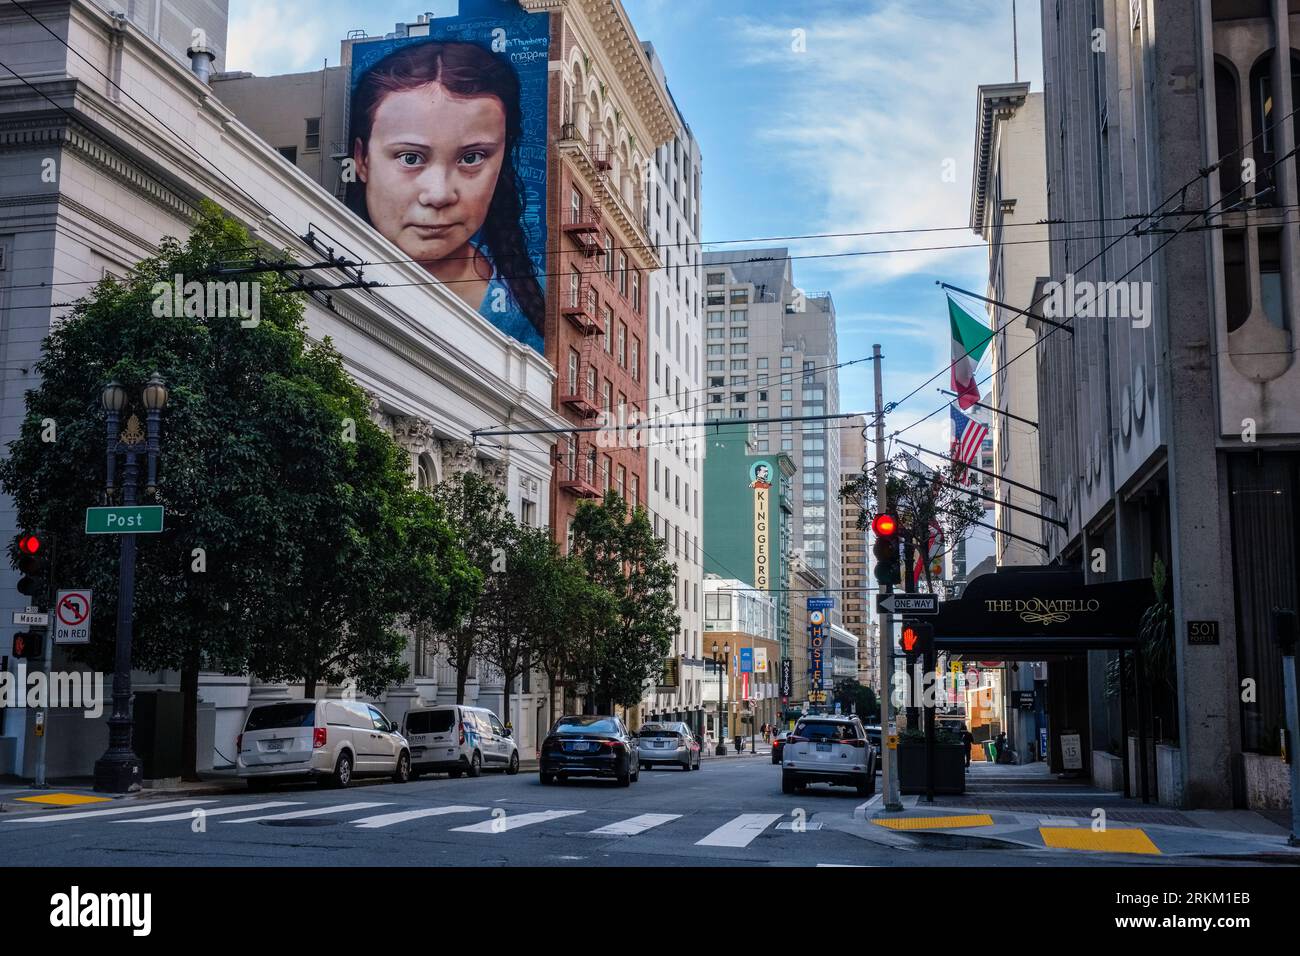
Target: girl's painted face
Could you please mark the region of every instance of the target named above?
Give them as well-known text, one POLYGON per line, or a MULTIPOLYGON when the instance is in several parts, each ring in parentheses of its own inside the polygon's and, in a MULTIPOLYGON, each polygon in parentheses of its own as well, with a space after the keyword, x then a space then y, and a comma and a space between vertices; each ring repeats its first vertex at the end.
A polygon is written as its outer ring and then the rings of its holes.
POLYGON ((494 95, 456 96, 437 83, 386 95, 376 109, 368 150, 363 151, 360 139, 353 145, 359 179, 366 184, 365 199, 370 220, 377 230, 415 260, 437 260, 461 252, 485 220, 504 158, 506 117, 503 104, 494 95))

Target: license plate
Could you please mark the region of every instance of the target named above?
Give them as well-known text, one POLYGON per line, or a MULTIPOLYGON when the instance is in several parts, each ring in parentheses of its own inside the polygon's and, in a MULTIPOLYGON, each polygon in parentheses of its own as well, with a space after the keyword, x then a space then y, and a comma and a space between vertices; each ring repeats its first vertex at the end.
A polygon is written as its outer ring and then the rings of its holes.
POLYGON ((591 743, 586 741, 577 741, 572 744, 572 749, 575 751, 587 751, 592 747, 591 743))
POLYGON ((662 748, 666 746, 666 743, 663 741, 654 741, 654 748, 662 748))
POLYGON ((265 742, 265 750, 273 752, 284 751, 285 740, 269 740, 265 742))
POLYGON ((423 756, 425 752, 425 748, 421 747, 412 747, 412 756, 417 757, 423 756))
POLYGON ((816 750, 819 752, 825 752, 829 753, 831 750, 831 745, 827 743, 827 744, 820 743, 816 745, 816 750))

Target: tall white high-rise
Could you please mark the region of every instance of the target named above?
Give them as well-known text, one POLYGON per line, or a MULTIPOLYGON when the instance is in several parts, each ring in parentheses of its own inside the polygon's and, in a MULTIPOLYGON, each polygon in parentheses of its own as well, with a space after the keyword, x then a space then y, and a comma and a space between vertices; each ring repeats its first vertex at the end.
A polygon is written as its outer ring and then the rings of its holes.
MULTIPOLYGON (((646 226, 666 265, 650 274, 648 415, 655 424, 695 421, 702 412, 702 283, 699 239, 702 159, 698 142, 678 109, 680 135, 656 149, 648 172, 646 226)), ((671 653, 682 660, 676 690, 651 690, 645 702, 651 716, 686 721, 699 728, 703 719, 701 685, 704 674, 701 645, 703 556, 701 552, 702 527, 703 443, 694 436, 697 429, 649 429, 645 433, 649 446, 650 478, 648 500, 654 525, 677 568, 677 610, 682 622, 671 653)), ((641 44, 658 79, 668 88, 662 65, 649 41, 641 44)))

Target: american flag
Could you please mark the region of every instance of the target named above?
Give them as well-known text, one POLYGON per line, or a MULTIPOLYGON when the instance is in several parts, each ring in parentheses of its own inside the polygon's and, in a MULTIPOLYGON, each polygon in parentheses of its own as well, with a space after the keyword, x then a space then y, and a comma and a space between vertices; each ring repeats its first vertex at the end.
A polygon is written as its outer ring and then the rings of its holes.
POLYGON ((973 464, 978 457, 984 439, 989 427, 965 415, 954 406, 950 406, 950 415, 952 426, 952 458, 963 465, 973 464))

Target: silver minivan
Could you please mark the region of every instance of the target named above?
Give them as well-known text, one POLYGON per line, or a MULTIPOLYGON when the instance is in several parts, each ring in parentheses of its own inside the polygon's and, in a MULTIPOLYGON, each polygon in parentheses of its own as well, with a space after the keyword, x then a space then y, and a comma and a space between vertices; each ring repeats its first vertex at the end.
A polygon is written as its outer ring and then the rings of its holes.
POLYGON ((452 777, 459 777, 463 774, 476 778, 485 769, 500 769, 511 775, 517 773, 519 768, 518 748, 510 733, 493 712, 485 708, 451 704, 413 707, 403 718, 402 732, 410 744, 413 775, 425 772, 446 772, 452 777))
POLYGON ((257 789, 277 780, 299 777, 316 778, 318 782, 346 788, 355 776, 391 775, 396 782, 406 782, 411 776, 411 750, 395 724, 375 706, 357 701, 330 699, 322 700, 289 700, 255 706, 250 710, 236 742, 236 764, 238 776, 247 780, 250 788, 257 789))

